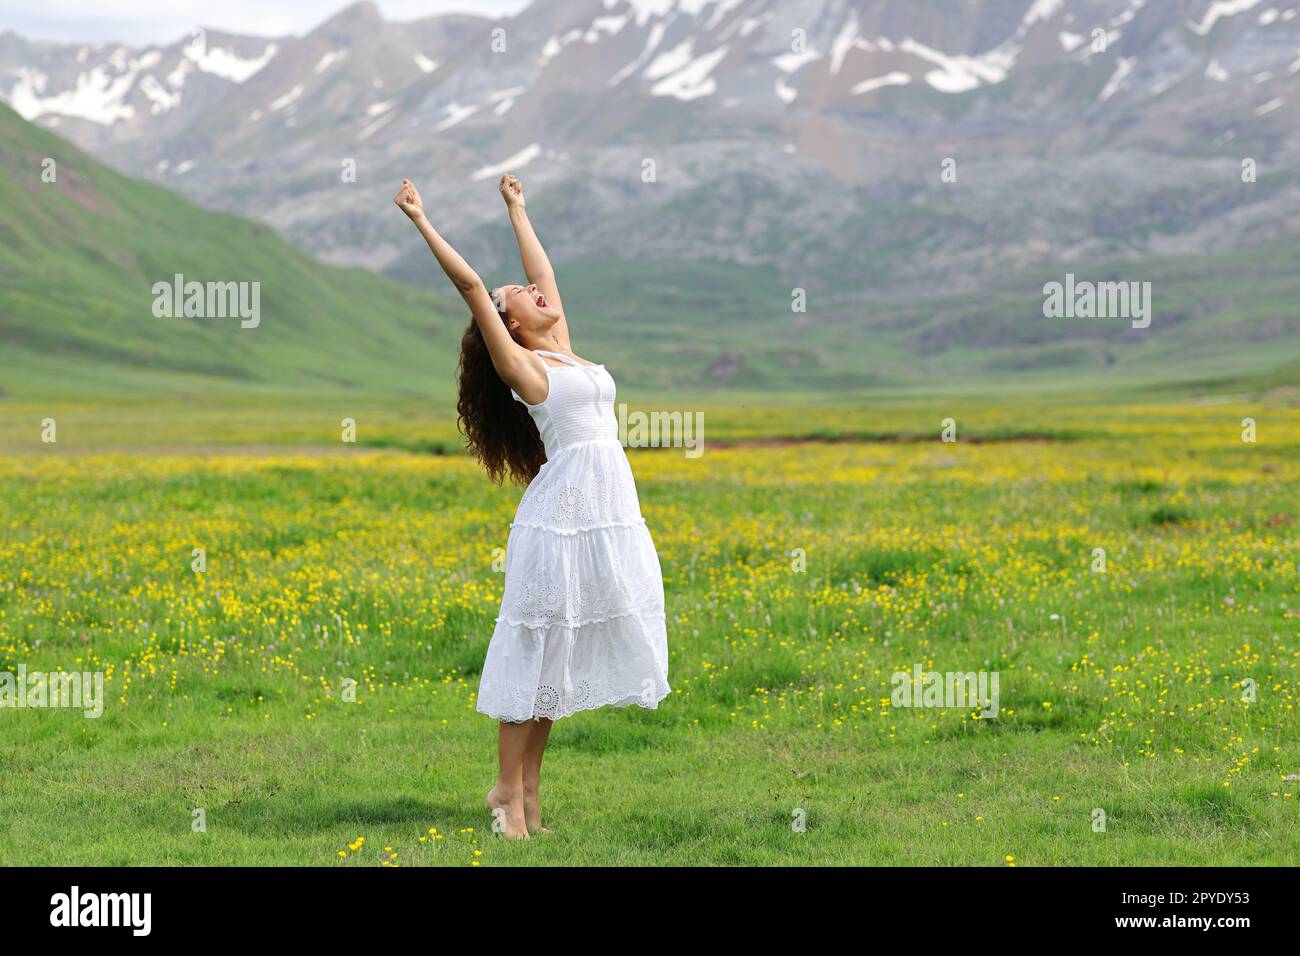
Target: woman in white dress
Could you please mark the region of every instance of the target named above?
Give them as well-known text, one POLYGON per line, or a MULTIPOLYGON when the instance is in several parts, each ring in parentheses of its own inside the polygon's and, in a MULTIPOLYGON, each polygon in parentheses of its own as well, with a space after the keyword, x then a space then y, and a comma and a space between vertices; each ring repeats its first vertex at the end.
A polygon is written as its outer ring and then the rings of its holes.
POLYGON ((603 705, 655 707, 669 692, 662 580, 657 554, 644 520, 614 414, 615 384, 605 368, 574 356, 554 272, 526 214, 522 186, 513 176, 503 176, 500 182, 528 283, 487 290, 482 280, 428 222, 416 187, 406 179, 394 200, 419 230, 473 315, 461 341, 458 414, 467 444, 495 482, 508 476, 526 486, 508 537, 503 599, 482 672, 476 708, 499 721, 499 777, 486 800, 504 835, 523 838, 540 829, 539 773, 552 721, 603 705))

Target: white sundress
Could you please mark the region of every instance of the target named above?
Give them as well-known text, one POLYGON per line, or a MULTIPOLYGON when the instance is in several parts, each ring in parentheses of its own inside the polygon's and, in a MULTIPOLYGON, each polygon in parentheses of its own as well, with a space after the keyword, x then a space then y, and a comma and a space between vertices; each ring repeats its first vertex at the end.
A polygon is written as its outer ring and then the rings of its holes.
POLYGON ((530 406, 512 390, 514 397, 528 408, 544 443, 547 460, 523 494, 508 538, 503 599, 481 675, 476 708, 499 721, 517 722, 535 718, 558 718, 606 705, 655 707, 670 691, 662 577, 657 553, 639 508, 639 500, 614 413, 615 383, 603 365, 585 366, 562 354, 535 350, 565 363, 561 366, 544 365, 550 388, 544 401, 530 406))

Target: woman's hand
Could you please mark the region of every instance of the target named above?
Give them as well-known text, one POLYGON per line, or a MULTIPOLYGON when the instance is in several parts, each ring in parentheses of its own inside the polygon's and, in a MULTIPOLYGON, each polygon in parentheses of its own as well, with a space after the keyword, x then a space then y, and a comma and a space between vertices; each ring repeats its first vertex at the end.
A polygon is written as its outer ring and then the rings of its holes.
POLYGON ((516 208, 523 209, 526 205, 521 183, 516 177, 508 174, 501 177, 499 188, 508 209, 512 210, 516 208))
POLYGON ((394 203, 413 221, 422 217, 424 213, 421 196, 413 183, 408 179, 404 179, 402 187, 394 198, 394 203))

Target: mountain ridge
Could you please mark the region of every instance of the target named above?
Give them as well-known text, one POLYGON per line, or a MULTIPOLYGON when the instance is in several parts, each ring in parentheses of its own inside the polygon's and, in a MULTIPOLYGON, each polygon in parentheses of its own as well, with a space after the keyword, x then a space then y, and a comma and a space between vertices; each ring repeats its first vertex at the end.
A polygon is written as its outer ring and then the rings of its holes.
MULTIPOLYGON (((825 0, 786 5, 760 0, 581 0, 531 6, 501 21, 453 14, 394 24, 365 2, 347 7, 301 37, 262 39, 212 33, 150 48, 64 46, 38 63, 16 40, 0 46, 0 95, 127 173, 166 182, 206 206, 255 215, 322 258, 388 272, 413 255, 397 224, 357 221, 404 175, 422 182, 426 195, 490 268, 510 258, 484 231, 494 216, 471 187, 510 165, 536 194, 553 193, 559 259, 603 254, 616 234, 628 255, 764 262, 807 284, 829 283, 834 268, 820 252, 827 235, 838 234, 887 254, 893 238, 848 215, 846 207, 884 206, 897 221, 946 185, 943 245, 881 270, 901 294, 954 287, 946 259, 957 254, 981 274, 1057 257, 1083 242, 1108 255, 1163 251, 1145 244, 1145 222, 1123 236, 1071 226, 1072 193, 1112 198, 1118 206, 1140 208, 1159 182, 1141 172, 1174 163, 1187 189, 1216 191, 1227 211, 1212 233, 1236 239, 1279 218, 1236 188, 1223 161, 1251 157, 1264 170, 1294 167, 1300 152, 1300 7, 1193 0, 996 0, 960 4, 825 0), (681 249, 665 248, 652 228, 622 229, 621 219, 654 217, 700 185, 720 190, 742 173, 750 178, 745 197, 770 196, 811 227, 789 234, 778 211, 750 216, 749 233, 721 237, 701 224, 673 223, 681 249), (328 186, 348 159, 357 167, 357 187, 344 193, 328 186), (971 228, 970 216, 994 216, 996 231, 971 228), (1043 213, 1005 215, 1028 199, 1043 213), (945 159, 955 164, 955 182, 939 180, 945 159), (68 88, 102 90, 64 103, 68 88), (656 162, 656 182, 643 182, 645 162, 656 162), (790 262, 769 249, 791 246, 790 262)), ((1282 215, 1294 229, 1300 193, 1291 192, 1282 215)), ((1188 251, 1212 252, 1213 235, 1192 236, 1188 251)))
MULTIPOLYGON (((524 178, 532 217, 566 283, 566 304, 590 317, 594 345, 617 355, 628 335, 660 363, 691 355, 667 376, 646 371, 648 382, 735 387, 833 386, 910 380, 913 368, 936 376, 1040 373, 1065 357, 1099 373, 1145 354, 1121 332, 1034 324, 1043 282, 1067 272, 1157 282, 1158 303, 1199 290, 1205 305, 1185 308, 1213 323, 1248 313, 1277 344, 1289 343, 1291 323, 1271 242, 1290 250, 1300 227, 1300 4, 1198 0, 1003 0, 909 3, 893 0, 582 0, 529 6, 512 18, 447 15, 403 23, 386 22, 373 5, 351 5, 301 37, 249 38, 211 32, 157 47, 62 45, 37 57, 16 37, 0 38, 0 94, 120 169, 167 184, 205 206, 254 216, 326 262, 364 267, 442 293, 447 285, 401 217, 381 213, 403 175, 419 183, 434 222, 491 284, 518 279, 518 258, 493 181, 507 167, 524 178), (778 359, 738 360, 756 329, 771 340, 798 338, 804 358, 794 373, 778 359), (1259 289, 1241 286, 1242 251, 1253 249, 1274 269, 1259 289), (106 96, 65 102, 59 98, 85 86, 106 96), (989 305, 1014 300, 1018 326, 989 305), (790 312, 794 289, 806 291, 807 312, 790 312), (701 337, 699 347, 663 340, 667 333, 701 337), (720 300, 712 284, 723 275, 736 286, 720 300), (1248 299, 1240 304, 1213 293, 1220 286, 1248 299)), ((1152 377, 1188 371, 1162 343, 1152 377)), ((1246 344, 1224 341, 1225 363, 1257 360, 1246 344)))

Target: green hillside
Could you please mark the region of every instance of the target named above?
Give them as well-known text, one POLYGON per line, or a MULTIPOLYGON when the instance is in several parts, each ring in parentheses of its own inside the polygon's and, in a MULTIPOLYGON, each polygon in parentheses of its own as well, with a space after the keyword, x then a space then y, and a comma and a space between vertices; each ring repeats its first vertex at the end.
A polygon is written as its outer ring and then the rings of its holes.
POLYGON ((324 266, 257 223, 200 208, 163 189, 125 177, 91 159, 63 139, 26 122, 6 106, 0 105, 0 388, 10 395, 198 391, 278 391, 330 392, 359 389, 395 393, 445 393, 451 390, 463 314, 433 295, 362 270, 324 266), (260 282, 260 322, 244 329, 239 318, 159 318, 154 315, 154 285, 179 273, 189 282, 260 282), (42 181, 43 160, 55 160, 55 182, 42 181))
MULTIPOLYGON (((702 260, 680 261, 609 257, 561 262, 557 268, 577 352, 618 369, 620 383, 651 390, 747 394, 845 393, 879 389, 924 394, 955 391, 994 392, 1128 388, 1161 383, 1203 384, 1290 378, 1284 366, 1300 357, 1300 238, 1286 238, 1227 253, 1118 260, 1082 259, 1009 275, 991 285, 949 295, 887 296, 867 277, 846 266, 840 281, 807 281, 803 312, 792 310, 793 291, 803 285, 764 266, 702 260), (1063 281, 1067 272, 1084 282, 1151 282, 1152 318, 1149 328, 1136 330, 1125 318, 1045 318, 1043 284, 1063 281)), ((410 259, 392 274, 404 281, 437 290, 442 278, 410 259)), ((507 226, 490 230, 496 258, 517 262, 507 226)), ((521 281, 517 267, 492 273, 494 281, 521 281)), ((545 237, 546 212, 535 215, 545 237)), ((828 250, 831 265, 840 252, 828 250)))
MULTIPOLYGON (((656 393, 788 397, 884 390, 915 394, 1118 389, 1173 383, 1228 389, 1294 384, 1300 348, 1300 240, 1286 239, 1226 255, 1069 264, 1017 276, 962 295, 896 301, 882 298, 863 275, 846 274, 841 284, 809 284, 805 312, 792 311, 792 284, 765 267, 704 261, 678 262, 610 258, 563 263, 558 269, 578 353, 609 365, 636 398, 656 393), (1150 329, 1135 330, 1123 319, 1047 319, 1042 316, 1044 282, 1062 279, 1067 270, 1083 280, 1151 281, 1155 312, 1150 329)), ((457 344, 466 316, 432 259, 411 259, 400 277, 422 289, 365 271, 325 266, 255 222, 198 208, 166 190, 120 175, 0 105, 0 393, 17 396, 264 394, 441 396, 452 393, 457 344), (260 283, 260 324, 242 329, 239 318, 159 318, 154 313, 154 285, 179 273, 188 281, 260 283), (41 181, 46 157, 58 164, 56 182, 41 181)), ((505 254, 510 232, 504 227, 493 234, 505 254)))

